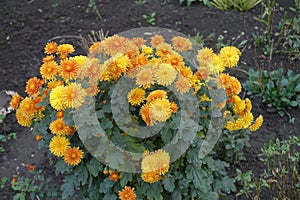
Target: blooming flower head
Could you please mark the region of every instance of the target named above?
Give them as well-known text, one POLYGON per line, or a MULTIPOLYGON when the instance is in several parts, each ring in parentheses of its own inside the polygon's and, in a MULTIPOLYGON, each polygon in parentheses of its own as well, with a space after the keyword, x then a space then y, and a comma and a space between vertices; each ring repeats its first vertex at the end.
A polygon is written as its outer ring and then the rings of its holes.
POLYGON ((147 97, 147 102, 149 102, 153 101, 157 99, 166 99, 168 98, 167 93, 166 91, 162 90, 155 90, 151 92, 150 92, 148 96, 147 97))
POLYGON ((191 87, 191 85, 188 79, 181 75, 180 76, 179 74, 178 79, 175 84, 176 87, 178 91, 182 94, 186 93, 187 92, 188 92, 191 87))
POLYGON ((69 108, 73 108, 77 109, 83 105, 85 98, 87 95, 85 90, 80 84, 76 83, 72 83, 69 85, 64 87, 64 92, 62 96, 64 100, 65 105, 69 108))
POLYGON ((47 86, 49 90, 51 90, 57 87, 58 86, 64 86, 64 82, 59 80, 55 80, 48 82, 47 86))
POLYGON ((160 44, 165 42, 165 40, 162 35, 154 35, 151 39, 151 46, 155 48, 160 44))
POLYGON ((112 56, 113 56, 119 53, 123 53, 128 52, 129 49, 128 49, 130 45, 129 44, 129 40, 126 38, 118 35, 114 35, 110 37, 108 37, 101 42, 103 49, 104 47, 104 52, 112 56))
POLYGON ((197 59, 200 65, 200 68, 203 67, 205 68, 209 66, 213 61, 213 59, 215 55, 212 49, 210 48, 205 47, 204 49, 199 50, 197 55, 197 59))
POLYGON ((10 103, 10 107, 14 110, 16 110, 18 107, 21 100, 21 96, 16 92, 12 97, 10 103))
POLYGON ((66 151, 70 148, 70 142, 66 137, 62 136, 53 136, 51 140, 49 146, 51 154, 52 152, 55 156, 62 157, 66 151))
POLYGON ((235 66, 238 62, 241 54, 240 50, 233 46, 226 46, 221 49, 219 55, 220 58, 223 62, 225 67, 231 67, 235 66))
POLYGON ((66 108, 66 103, 64 99, 63 95, 65 92, 65 87, 63 86, 58 86, 56 87, 51 91, 50 96, 50 104, 54 109, 58 111, 63 110, 66 108))
POLYGON ((190 50, 192 47, 192 42, 188 39, 183 37, 177 36, 176 36, 172 38, 172 43, 173 47, 176 51, 183 52, 190 50))
POLYGON ((51 54, 56 52, 57 48, 57 43, 53 42, 49 42, 51 43, 47 43, 44 49, 46 51, 43 51, 47 54, 51 54))
POLYGON ((119 179, 119 173, 117 172, 109 172, 109 179, 113 181, 118 181, 119 179))
POLYGON ((156 55, 161 57, 165 57, 172 52, 173 52, 172 47, 170 44, 164 43, 159 44, 156 48, 156 53, 155 53, 156 55))
POLYGON ((25 118, 32 119, 33 119, 34 116, 36 111, 35 107, 35 103, 33 99, 31 97, 27 97, 25 98, 21 101, 18 109, 18 110, 23 113, 22 114, 25 118))
POLYGON ((51 121, 49 128, 53 134, 60 135, 65 135, 66 126, 65 123, 62 118, 60 118, 56 120, 52 122, 51 121))
POLYGON ((56 58, 52 55, 49 55, 43 58, 43 63, 46 63, 54 60, 56 58))
POLYGON ((58 76, 59 68, 58 64, 54 61, 48 61, 50 62, 46 62, 43 64, 42 65, 40 69, 40 72, 42 76, 42 78, 50 80, 56 79, 55 78, 57 74, 58 76))
POLYGON ((143 173, 141 175, 141 177, 145 182, 150 183, 154 183, 160 180, 161 179, 160 175, 159 175, 153 171, 145 173, 143 173))
POLYGON ((26 88, 25 92, 29 95, 32 95, 38 92, 40 87, 41 87, 40 80, 36 77, 32 77, 34 78, 30 78, 27 82, 26 84, 26 88))
POLYGON ((168 172, 169 168, 170 160, 170 155, 164 150, 159 149, 158 151, 152 152, 148 155, 147 155, 143 158, 141 166, 143 174, 144 173, 154 172, 159 175, 163 175, 168 172))
POLYGON ((33 117, 30 117, 26 116, 26 114, 21 110, 23 109, 18 109, 16 110, 16 114, 17 122, 22 126, 29 127, 32 123, 32 121, 33 117))
POLYGON ((132 42, 139 48, 143 46, 143 44, 144 46, 146 42, 147 41, 142 38, 138 37, 134 37, 133 39, 132 37, 132 42))
POLYGON ((154 120, 153 120, 150 112, 150 108, 148 104, 146 104, 142 106, 140 110, 140 114, 142 118, 142 119, 146 124, 147 125, 153 126, 154 124, 154 120))
POLYGON ((60 73, 61 77, 65 80, 69 80, 69 79, 73 80, 76 79, 78 72, 78 63, 73 59, 67 59, 69 58, 62 60, 60 64, 60 73))
POLYGON ((154 75, 157 83, 164 86, 168 86, 172 84, 176 78, 177 74, 176 70, 169 64, 168 64, 162 63, 164 64, 160 64, 156 70, 154 71, 154 75))
POLYGON ((68 165, 72 165, 74 166, 78 165, 81 161, 81 160, 83 157, 83 151, 78 148, 80 147, 72 147, 74 148, 70 148, 65 151, 63 155, 64 156, 64 160, 68 165))
POLYGON ((65 55, 73 53, 75 50, 73 46, 74 45, 68 44, 61 44, 57 47, 57 51, 56 53, 60 55, 65 55))
POLYGON ((120 200, 136 200, 136 196, 135 189, 128 186, 125 186, 122 190, 118 192, 118 195, 120 200))
POLYGON ((151 117, 154 121, 163 122, 170 118, 172 113, 171 106, 171 104, 169 100, 167 99, 155 99, 149 103, 150 115, 151 117))
POLYGON ((261 115, 260 114, 258 118, 257 116, 257 118, 253 124, 249 127, 249 130, 253 132, 253 131, 257 131, 261 126, 263 123, 263 116, 261 115))
POLYGON ((141 69, 136 75, 136 84, 144 88, 149 88, 153 83, 154 85, 154 75, 152 69, 148 67, 145 67, 141 69))
POLYGON ((101 42, 96 42, 92 44, 89 48, 89 52, 91 55, 95 55, 96 53, 100 53, 102 50, 101 42))
POLYGON ((128 101, 132 106, 136 106, 141 104, 145 99, 145 94, 146 94, 145 90, 144 90, 141 88, 134 88, 136 89, 132 89, 128 94, 128 101))

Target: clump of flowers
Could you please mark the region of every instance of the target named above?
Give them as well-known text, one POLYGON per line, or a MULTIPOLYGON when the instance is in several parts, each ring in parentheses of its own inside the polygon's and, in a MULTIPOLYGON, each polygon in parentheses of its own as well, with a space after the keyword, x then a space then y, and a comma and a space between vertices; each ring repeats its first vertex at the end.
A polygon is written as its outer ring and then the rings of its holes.
MULTIPOLYGON (((153 194, 145 188, 156 187, 161 191, 165 190, 157 182, 162 181, 166 186, 168 192, 173 193, 175 186, 179 191, 180 179, 186 179, 185 189, 195 191, 201 187, 194 179, 198 180, 201 166, 195 164, 196 150, 200 146, 200 142, 206 135, 208 127, 207 120, 211 119, 210 111, 215 107, 223 114, 225 122, 222 130, 235 131, 243 130, 257 131, 264 121, 261 115, 254 121, 251 102, 248 98, 244 100, 239 97, 241 90, 241 83, 234 77, 225 73, 226 69, 236 66, 242 53, 236 47, 230 46, 222 48, 219 53, 215 53, 211 48, 203 48, 197 52, 196 59, 199 65, 193 66, 185 60, 183 54, 189 52, 193 45, 189 39, 179 36, 174 36, 169 43, 162 35, 154 35, 149 42, 139 37, 131 38, 115 35, 95 43, 90 48, 90 56, 70 56, 76 51, 71 44, 58 44, 52 41, 46 45, 44 50, 46 54, 40 67, 40 77, 32 77, 27 81, 25 91, 27 96, 23 98, 16 93, 11 100, 11 107, 16 110, 16 117, 19 124, 23 126, 32 127, 37 140, 45 144, 53 155, 70 167, 74 173, 83 173, 78 185, 87 183, 89 178, 89 189, 95 184, 101 185, 93 189, 100 191, 105 195, 111 195, 118 189, 117 197, 122 200, 133 200, 140 196, 144 198, 152 198, 153 194), (95 108, 98 120, 105 124, 103 129, 111 140, 115 143, 134 152, 145 152, 139 167, 142 174, 136 175, 129 175, 116 169, 110 169, 100 175, 99 171, 110 167, 96 160, 93 154, 87 151, 78 133, 79 127, 74 123, 73 116, 74 110, 78 110, 89 103, 85 100, 93 96, 96 100, 95 108), (171 141, 179 126, 178 119, 183 110, 177 97, 191 94, 200 103, 198 108, 201 113, 199 123, 201 127, 191 148, 173 167, 172 155, 163 148, 171 141), (114 85, 123 77, 129 78, 135 85, 126 95, 126 103, 121 106, 129 107, 129 118, 136 124, 141 126, 150 127, 165 123, 166 125, 159 135, 149 139, 138 139, 124 132, 113 118, 110 98, 112 97, 114 85), (215 82, 216 88, 225 91, 226 98, 211 106, 212 98, 209 92, 211 88, 211 82, 215 82), (144 187, 145 195, 134 190, 138 187, 144 187)), ((190 140, 189 133, 183 133, 186 140, 190 140)), ((84 137, 89 138, 89 130, 84 137)), ((179 194, 185 197, 191 194, 179 194)), ((101 138, 100 132, 96 137, 101 138)), ((76 183, 71 186, 76 188, 76 183)))

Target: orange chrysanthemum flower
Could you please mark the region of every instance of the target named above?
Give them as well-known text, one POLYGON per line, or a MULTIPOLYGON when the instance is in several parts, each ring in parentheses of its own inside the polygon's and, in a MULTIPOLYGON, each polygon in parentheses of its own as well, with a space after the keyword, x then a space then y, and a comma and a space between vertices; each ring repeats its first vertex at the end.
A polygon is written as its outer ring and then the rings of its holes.
POLYGON ((113 181, 118 181, 119 179, 119 173, 117 172, 109 172, 109 179, 113 181))
POLYGON ((136 200, 136 194, 134 190, 135 190, 135 189, 128 186, 125 186, 123 190, 118 192, 119 199, 122 200, 136 200))
POLYGON ((147 40, 143 40, 145 39, 138 37, 134 37, 136 38, 132 38, 132 42, 139 48, 143 47, 141 46, 144 45, 145 45, 146 41, 147 40))
POLYGON ((176 36, 172 38, 172 44, 175 50, 180 52, 184 52, 190 50, 192 47, 192 42, 188 39, 183 37, 177 36, 176 36))
POLYGON ((177 112, 178 108, 177 104, 175 102, 171 102, 171 103, 170 107, 173 113, 177 112))
POLYGON ((89 53, 92 55, 94 55, 103 51, 102 50, 101 42, 96 42, 92 44, 89 49, 89 53))
POLYGON ((127 52, 126 47, 127 42, 128 44, 128 39, 124 37, 122 37, 118 35, 112 35, 114 36, 108 37, 103 41, 102 40, 102 44, 104 48, 104 52, 112 56, 117 54, 118 53, 122 53, 127 52))
POLYGON ((65 117, 64 116, 64 111, 57 111, 56 116, 58 119, 61 118, 65 117))
POLYGON ((150 102, 157 99, 166 99, 168 98, 167 93, 166 91, 162 90, 155 90, 150 93, 149 94, 147 97, 147 102, 150 102))
POLYGON ((74 108, 77 109, 83 105, 85 98, 87 95, 85 90, 80 84, 74 83, 69 84, 71 85, 66 86, 64 90, 64 94, 62 95, 66 106, 70 108, 74 108))
POLYGON ((147 88, 151 87, 152 84, 154 84, 154 77, 153 72, 150 67, 149 69, 148 67, 146 68, 144 68, 137 73, 136 78, 136 84, 140 86, 141 86, 146 89, 147 88))
POLYGON ((170 44, 164 43, 159 44, 156 48, 156 53, 155 53, 157 56, 164 57, 171 53, 173 50, 172 51, 172 46, 170 44))
POLYGON ((57 87, 58 86, 64 86, 64 82, 62 81, 58 81, 54 80, 49 82, 48 82, 47 86, 49 90, 51 90, 57 87))
POLYGON ((58 64, 54 61, 50 61, 45 63, 41 66, 40 71, 40 72, 42 76, 42 78, 50 80, 56 79, 55 78, 57 74, 58 76, 59 68, 58 64))
POLYGON ((68 44, 60 44, 57 48, 57 54, 61 55, 65 55, 73 53, 75 50, 73 46, 74 45, 68 44))
POLYGON ((57 43, 53 42, 49 42, 51 43, 47 43, 44 49, 46 51, 43 51, 47 54, 51 54, 56 52, 57 48, 57 43))
POLYGON ((53 134, 60 135, 65 135, 66 127, 65 123, 62 118, 60 118, 56 120, 52 122, 51 121, 49 128, 53 134))
POLYGON ((60 73, 61 77, 65 80, 71 79, 72 80, 76 79, 78 71, 78 65, 75 59, 66 59, 61 61, 60 66, 60 73))
POLYGON ((151 39, 151 46, 155 48, 160 44, 165 42, 165 41, 162 35, 154 35, 151 39))
POLYGON ((54 60, 56 58, 52 55, 49 55, 43 58, 43 63, 46 63, 54 60))
POLYGON ((36 111, 35 107, 35 103, 33 99, 28 97, 26 97, 26 98, 22 100, 19 106, 20 113, 21 112, 22 112, 24 117, 30 119, 32 119, 34 116, 36 111))
POLYGON ((26 89, 25 91, 28 95, 32 95, 37 93, 38 92, 40 87, 41 87, 40 80, 38 78, 34 77, 32 78, 31 78, 27 81, 26 85, 26 89))
POLYGON ((88 96, 96 96, 100 91, 98 87, 97 83, 90 83, 88 88, 86 88, 86 92, 88 96))
POLYGON ((188 92, 191 87, 191 85, 188 79, 181 75, 179 75, 178 79, 175 84, 176 87, 178 91, 182 94, 186 93, 187 92, 188 92))
POLYGON ((74 147, 69 149, 64 152, 64 160, 68 165, 72 165, 74 166, 78 165, 81 161, 81 160, 83 157, 83 151, 78 148, 80 147, 74 147))
POLYGON ((134 88, 136 89, 132 89, 128 94, 128 102, 133 106, 137 106, 141 104, 145 99, 145 94, 146 94, 145 90, 144 90, 141 88, 134 88))
POLYGON ((154 121, 153 120, 150 112, 150 108, 148 104, 146 104, 142 106, 140 110, 140 114, 143 120, 146 124, 147 125, 153 126, 154 125, 154 121))
POLYGON ((65 126, 65 135, 70 136, 72 136, 75 132, 75 127, 71 126, 65 126))
POLYGON ((21 100, 21 96, 16 92, 12 97, 10 103, 10 107, 14 110, 16 110, 18 107, 21 100))
POLYGON ((184 65, 183 57, 180 55, 174 52, 170 53, 172 54, 167 55, 168 60, 167 58, 166 62, 170 64, 176 69, 182 68, 184 65))
POLYGON ((205 80, 209 75, 208 70, 204 68, 200 68, 200 70, 199 68, 195 74, 199 80, 205 80))
POLYGON ((40 135, 36 135, 35 137, 36 141, 40 141, 42 138, 42 136, 40 135))

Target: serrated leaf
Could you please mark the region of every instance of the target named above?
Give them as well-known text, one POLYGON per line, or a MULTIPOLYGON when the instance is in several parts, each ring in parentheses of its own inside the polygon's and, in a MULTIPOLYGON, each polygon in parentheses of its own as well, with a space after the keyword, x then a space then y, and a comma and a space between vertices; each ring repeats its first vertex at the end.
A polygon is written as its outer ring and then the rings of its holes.
POLYGON ((126 173, 124 172, 121 176, 120 183, 122 187, 126 186, 128 182, 132 181, 132 174, 130 173, 126 173))
POLYGON ((193 182, 195 188, 200 190, 205 191, 209 190, 211 182, 211 180, 207 178, 207 172, 200 168, 193 165, 188 165, 186 169, 187 178, 193 182))
POLYGON ((103 170, 102 164, 97 160, 94 158, 92 158, 90 162, 87 164, 87 168, 88 168, 90 174, 95 177, 98 176, 99 172, 103 170))
POLYGON ((172 193, 172 200, 182 200, 182 194, 180 189, 179 188, 175 188, 175 189, 172 193))
POLYGON ((55 173, 56 175, 61 174, 69 170, 70 167, 62 160, 57 160, 56 164, 55 165, 55 173))
POLYGON ((161 185, 157 184, 159 183, 154 183, 152 184, 151 184, 149 188, 146 192, 147 198, 149 200, 163 200, 163 196, 161 195, 162 189, 161 185))
POLYGON ((163 182, 162 180, 165 189, 170 192, 173 192, 175 188, 174 179, 170 177, 168 178, 163 179, 163 182))
POLYGON ((107 193, 114 185, 116 183, 108 178, 106 178, 100 185, 99 192, 102 193, 107 193))
POLYGON ((106 193, 104 197, 103 196, 103 200, 117 200, 117 198, 118 198, 116 194, 112 193, 106 193))
MULTIPOLYGON (((75 191, 75 188, 73 182, 74 184, 74 180, 73 180, 69 178, 65 178, 64 182, 65 181, 66 181, 65 183, 61 185, 62 195, 62 199, 70 199, 70 197, 72 197, 75 191)), ((74 178, 76 177, 74 176, 73 176, 74 178)))

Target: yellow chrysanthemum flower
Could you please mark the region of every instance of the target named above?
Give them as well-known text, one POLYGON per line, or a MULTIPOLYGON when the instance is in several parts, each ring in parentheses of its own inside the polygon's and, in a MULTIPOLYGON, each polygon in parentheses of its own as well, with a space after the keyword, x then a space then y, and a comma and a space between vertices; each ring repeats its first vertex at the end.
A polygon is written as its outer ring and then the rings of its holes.
POLYGON ((20 103, 19 108, 20 112, 22 112, 24 117, 29 119, 33 119, 36 111, 36 108, 35 103, 33 99, 29 97, 27 97, 23 99, 20 103))
POLYGON ((34 118, 30 118, 27 116, 26 115, 21 109, 17 109, 16 111, 16 115, 17 121, 21 126, 28 127, 32 124, 32 119, 34 118))
POLYGON ((66 104, 65 100, 63 96, 65 92, 65 87, 63 86, 58 86, 54 88, 50 93, 50 104, 54 109, 58 111, 63 110, 66 108, 66 104))
POLYGON ((145 90, 144 90, 141 88, 134 88, 136 89, 132 89, 128 94, 128 101, 132 106, 136 106, 141 104, 145 99, 145 94, 146 94, 145 90))
POLYGON ((177 74, 176 70, 169 64, 163 63, 158 66, 158 68, 154 71, 154 75, 157 83, 164 86, 168 86, 172 84, 176 78, 177 74))
POLYGON ((49 145, 50 151, 50 152, 56 156, 61 157, 62 157, 67 150, 70 149, 70 142, 66 137, 62 136, 53 136, 51 140, 49 145))
POLYGON ((73 46, 74 45, 68 44, 60 44, 59 46, 58 44, 57 51, 56 53, 61 55, 65 55, 73 53, 75 50, 73 46))
POLYGON ((253 131, 257 131, 262 125, 263 123, 263 117, 264 116, 260 115, 259 116, 255 121, 249 128, 249 130, 253 132, 253 131))
POLYGON ((78 165, 81 161, 83 157, 83 151, 78 148, 80 147, 72 147, 74 148, 70 148, 65 151, 63 155, 64 156, 64 160, 68 165, 72 165, 74 166, 78 165))
POLYGON ((162 122, 164 122, 170 118, 172 113, 171 106, 171 104, 169 100, 167 99, 158 99, 151 101, 149 104, 150 114, 151 118, 155 121, 162 122))
POLYGON ((119 199, 122 200, 136 200, 137 197, 136 196, 135 189, 128 186, 125 186, 123 190, 122 188, 122 190, 118 192, 119 199))
POLYGON ((86 56, 80 55, 79 56, 75 56, 69 59, 72 59, 76 61, 77 65, 79 68, 86 62, 88 58, 86 56))
POLYGON ((213 59, 215 55, 212 49, 210 48, 205 47, 204 49, 199 50, 197 55, 197 59, 200 65, 200 69, 202 67, 206 68, 207 67, 213 63, 213 59))
POLYGON ((148 96, 147 97, 147 102, 150 102, 156 99, 166 99, 168 98, 167 93, 166 91, 162 90, 155 90, 151 92, 150 92, 148 96))
POLYGON ((233 110, 235 114, 239 115, 246 109, 246 105, 244 100, 241 100, 241 98, 239 96, 235 95, 233 97, 233 110))
POLYGON ((153 49, 152 47, 147 46, 143 45, 142 48, 142 54, 147 55, 152 55, 153 49))
POLYGON ((152 183, 159 181, 161 177, 156 173, 152 171, 153 172, 143 173, 142 172, 141 177, 145 182, 152 183))
POLYGON ((156 52, 155 53, 156 55, 164 58, 165 57, 172 52, 173 52, 172 47, 170 44, 164 43, 159 44, 156 48, 156 52))
POLYGON ((143 158, 141 166, 143 174, 144 173, 154 172, 158 175, 163 175, 168 172, 170 161, 170 155, 164 150, 159 149, 158 151, 152 152, 148 155, 147 155, 143 158))
POLYGON ((221 60, 222 60, 225 67, 231 67, 235 66, 238 62, 241 54, 240 50, 233 46, 226 46, 228 47, 223 47, 220 51, 219 56, 221 60))
POLYGON ((65 86, 63 95, 62 96, 64 100, 66 107, 71 108, 77 109, 81 107, 84 103, 85 98, 87 95, 86 91, 85 90, 80 84, 76 83, 71 83, 70 85, 66 86, 65 86))

